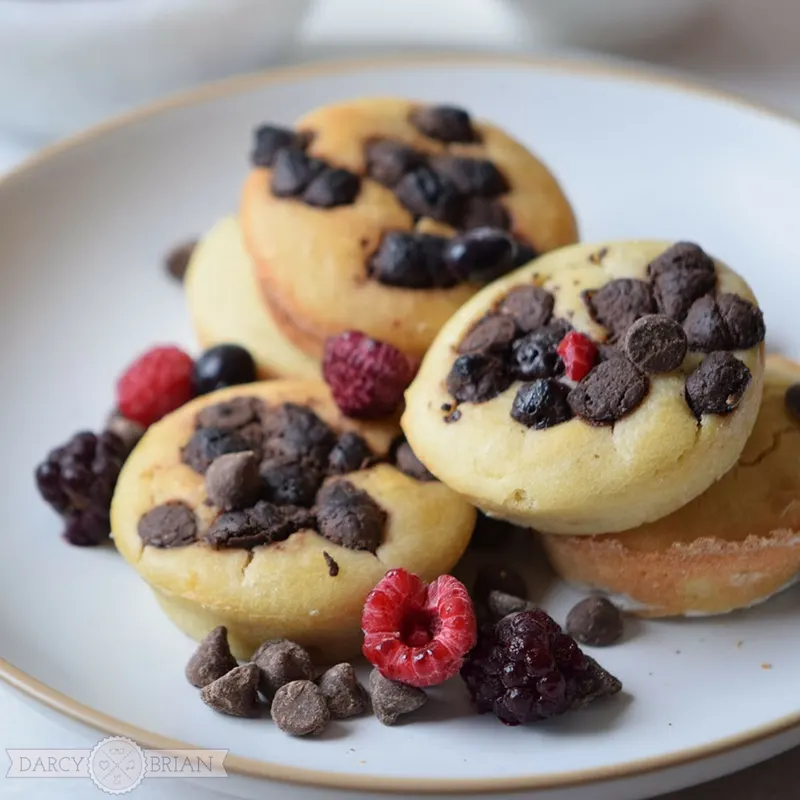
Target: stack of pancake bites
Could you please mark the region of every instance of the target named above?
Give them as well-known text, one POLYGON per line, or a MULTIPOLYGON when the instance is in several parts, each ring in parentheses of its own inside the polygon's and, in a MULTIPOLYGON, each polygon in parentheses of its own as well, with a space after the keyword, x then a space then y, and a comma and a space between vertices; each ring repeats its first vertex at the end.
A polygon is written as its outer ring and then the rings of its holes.
POLYGON ((650 240, 580 243, 574 213, 556 178, 523 144, 459 107, 372 97, 318 108, 288 127, 258 127, 237 214, 218 221, 200 241, 174 251, 167 266, 182 283, 202 354, 195 359, 177 346, 154 346, 118 377, 116 407, 101 433, 79 432, 48 455, 35 472, 38 489, 64 520, 64 538, 74 546, 113 542, 176 626, 201 643, 184 670, 208 707, 245 718, 269 714, 281 730, 296 736, 320 733, 329 721, 372 712, 387 726, 424 705, 429 687, 460 679, 476 710, 512 726, 549 719, 618 693, 622 684, 583 650, 622 642, 626 617, 713 616, 760 603, 793 583, 800 572, 800 366, 778 355, 764 356, 764 317, 747 282, 697 243, 650 240), (560 626, 533 599, 552 572, 587 592, 560 626), (358 680, 359 656, 371 663, 368 691, 358 680))

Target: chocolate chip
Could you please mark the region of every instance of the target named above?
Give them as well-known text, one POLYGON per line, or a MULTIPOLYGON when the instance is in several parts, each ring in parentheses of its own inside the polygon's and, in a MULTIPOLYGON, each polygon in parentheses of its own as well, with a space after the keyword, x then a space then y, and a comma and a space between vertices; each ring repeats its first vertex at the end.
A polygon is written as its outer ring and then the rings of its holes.
POLYGON ((177 501, 171 501, 151 509, 142 516, 138 523, 138 534, 144 545, 164 549, 187 546, 197 541, 197 521, 193 510, 183 502, 177 501))
POLYGON ((744 350, 755 346, 765 339, 765 328, 762 311, 752 303, 735 294, 726 293, 717 296, 717 304, 730 334, 733 349, 744 350))
POLYGON ((566 631, 581 644, 598 647, 609 646, 619 641, 623 633, 623 618, 619 608, 606 598, 598 596, 592 596, 581 601, 572 608, 566 619, 566 631))
POLYGON ((555 379, 545 378, 520 385, 513 401, 510 414, 513 419, 529 428, 541 430, 569 421, 573 415, 568 400, 569 388, 555 379))
POLYGON ((511 229, 511 217, 503 205, 498 201, 486 198, 472 196, 465 200, 459 227, 467 231, 486 227, 506 231, 511 229))
POLYGON ((359 715, 365 711, 367 703, 366 692, 357 679, 355 671, 352 665, 348 663, 340 663, 327 670, 319 679, 318 684, 333 719, 344 719, 359 715))
POLYGON ((223 513, 214 522, 202 537, 215 549, 228 548, 251 548, 284 540, 297 531, 315 528, 315 520, 313 515, 309 510, 291 506, 277 506, 265 501, 259 501, 256 505, 248 509, 223 513))
POLYGON ((230 650, 227 638, 227 627, 219 626, 210 631, 202 641, 186 665, 185 672, 188 681, 197 688, 203 688, 237 667, 237 663, 230 650))
POLYGON ((511 351, 510 360, 510 366, 516 376, 527 381, 543 378, 555 377, 563 372, 564 365, 557 351, 558 345, 571 328, 564 320, 557 320, 550 325, 538 329, 514 341, 511 351))
POLYGON ((328 569, 328 573, 330 577, 337 577, 340 571, 338 563, 333 559, 327 551, 323 551, 323 557, 328 569))
POLYGON ((677 270, 699 271, 709 273, 715 273, 714 262, 699 245, 691 242, 679 242, 671 246, 648 265, 648 275, 654 281, 664 273, 677 270))
POLYGON ((114 410, 108 417, 106 423, 106 430, 112 433, 119 438, 123 445, 125 452, 129 454, 145 433, 145 428, 140 424, 128 419, 121 414, 118 410, 114 410))
POLYGON ((680 324, 668 317, 659 315, 649 315, 639 319, 628 328, 624 341, 625 352, 630 360, 643 372, 653 374, 669 372, 678 369, 682 364, 687 352, 687 336, 680 324))
POLYGON ((553 295, 542 287, 531 285, 523 285, 512 289, 499 303, 497 310, 512 317, 520 331, 527 333, 536 330, 545 325, 550 321, 555 303, 553 295))
POLYGON ((412 171, 424 163, 424 157, 412 148, 401 143, 389 140, 379 140, 368 143, 365 150, 368 176, 389 187, 395 186, 404 175, 412 171))
POLYGON ((273 502, 279 505, 308 506, 312 504, 325 475, 323 467, 317 461, 296 456, 276 454, 265 457, 260 464, 260 474, 263 486, 264 495, 273 502))
POLYGON ((448 391, 457 401, 479 403, 485 402, 501 394, 511 385, 513 379, 503 360, 493 355, 482 353, 472 353, 458 356, 453 365, 446 381, 448 391))
POLYGON ((687 338, 689 350, 707 352, 730 349, 732 345, 729 329, 721 313, 716 301, 712 295, 707 295, 696 300, 689 309, 684 322, 684 328, 687 338))
POLYGON ((618 358, 627 358, 627 357, 620 347, 614 345, 604 344, 597 344, 598 357, 598 363, 618 358))
POLYGON ((568 395, 568 402, 574 414, 591 423, 599 425, 612 424, 632 411, 644 400, 649 388, 649 382, 646 376, 640 372, 626 359, 613 359, 597 365, 568 395))
POLYGON ((490 281, 513 269, 517 246, 513 238, 504 231, 493 228, 479 228, 455 237, 449 241, 444 249, 443 257, 446 267, 461 280, 490 281))
POLYGON ((447 414, 444 418, 444 422, 447 424, 454 423, 461 419, 462 413, 460 409, 456 408, 447 414))
POLYGON ((312 680, 314 673, 314 666, 310 656, 304 648, 297 644, 285 639, 279 639, 266 641, 253 654, 252 661, 257 667, 259 671, 259 688, 266 697, 272 698, 279 689, 290 682, 300 680, 312 680))
POLYGON ((335 475, 349 473, 361 469, 365 462, 370 458, 372 454, 368 445, 362 436, 352 431, 348 431, 341 434, 328 457, 328 472, 335 475))
POLYGON ((644 281, 628 278, 622 278, 608 282, 598 290, 585 292, 583 296, 592 317, 600 324, 609 329, 615 339, 621 337, 632 323, 642 316, 653 313, 656 309, 649 284, 644 281))
POLYGON ((659 312, 682 322, 694 301, 713 290, 716 284, 715 266, 713 260, 696 244, 685 242, 679 242, 668 249, 648 265, 648 273, 653 283, 653 293, 659 312))
POLYGON ((462 194, 492 197, 508 192, 508 183, 503 175, 492 162, 486 159, 479 159, 453 156, 449 155, 438 155, 431 158, 429 162, 432 168, 450 180, 462 194))
POLYGON ((800 382, 787 387, 785 394, 785 406, 788 413, 797 420, 800 420, 800 382))
POLYGON ((483 566, 478 571, 473 588, 473 596, 477 601, 485 603, 491 591, 500 591, 524 599, 528 596, 527 584, 522 576, 511 568, 492 566, 483 566))
POLYGON ((397 447, 394 455, 396 467, 405 474, 411 477, 424 482, 429 481, 435 481, 436 479, 414 453, 410 445, 407 441, 403 441, 397 447))
POLYGON ((698 418, 704 414, 724 414, 733 411, 739 404, 751 380, 751 373, 747 366, 729 352, 715 352, 708 355, 698 367, 686 379, 686 398, 689 406, 698 418))
POLYGON ((182 282, 197 244, 197 240, 191 240, 178 245, 167 254, 164 264, 169 275, 176 280, 182 282))
POLYGON ((272 167, 279 151, 288 148, 301 150, 306 146, 307 140, 303 135, 293 130, 270 125, 263 125, 256 129, 254 135, 255 142, 251 157, 252 164, 257 167, 272 167))
POLYGON ((489 313, 477 321, 462 340, 456 352, 462 353, 475 352, 505 352, 511 344, 517 332, 514 320, 509 316, 489 313))
POLYGON ((384 284, 409 288, 444 288, 455 285, 459 281, 458 277, 445 267, 443 256, 447 241, 444 237, 420 233, 388 232, 382 239, 379 247, 370 261, 370 271, 378 281, 384 284))
POLYGON ((427 700, 427 695, 423 689, 388 679, 382 676, 377 669, 373 669, 370 674, 371 701, 374 714, 381 723, 388 726, 394 725, 401 716, 411 713, 422 707, 427 700))
POLYGON ((189 441, 181 451, 182 461, 196 472, 204 474, 214 460, 225 454, 251 450, 251 444, 238 433, 234 431, 217 428, 199 428, 194 433, 189 441))
POLYGON ((594 252, 589 255, 589 262, 596 265, 600 265, 610 250, 606 247, 602 247, 597 251, 594 252))
POLYGON ((462 108, 446 105, 434 105, 432 106, 421 106, 414 109, 410 116, 410 121, 420 132, 429 137, 445 142, 471 142, 477 139, 476 133, 473 127, 469 113, 462 108))
POLYGON ((319 687, 309 680, 297 680, 282 686, 276 693, 271 705, 271 717, 280 730, 293 736, 317 735, 322 732, 330 720, 330 713, 325 699, 319 687))
POLYGON ((301 195, 317 175, 325 168, 325 163, 318 159, 311 158, 301 151, 294 149, 282 149, 275 154, 270 186, 272 193, 277 197, 293 197, 301 195))
POLYGON ((508 615, 514 613, 534 610, 536 607, 535 603, 529 601, 511 594, 496 590, 492 590, 489 594, 486 603, 490 614, 494 621, 498 621, 508 615))
POLYGON ((251 397, 236 397, 231 400, 218 403, 206 407, 197 414, 196 421, 196 427, 219 428, 225 430, 238 430, 254 423, 260 423, 261 417, 265 410, 264 403, 259 398, 251 397))
POLYGON ((205 483, 208 499, 216 506, 225 511, 240 509, 253 504, 257 500, 261 483, 259 473, 259 463, 255 454, 251 451, 223 455, 214 460, 206 472, 205 483))
POLYGON ((258 668, 253 664, 246 664, 234 668, 229 672, 201 689, 200 695, 203 702, 217 712, 233 716, 250 718, 259 716, 261 708, 258 697, 258 668))
POLYGON ((490 517, 478 511, 476 522, 470 542, 470 547, 484 551, 494 551, 501 550, 509 544, 514 532, 519 529, 504 521, 490 517))
POLYGON ((614 676, 598 664, 593 658, 584 654, 587 667, 578 681, 578 686, 570 710, 581 710, 596 700, 614 695, 620 692, 623 684, 614 676))
POLYGON ((435 220, 455 225, 461 220, 463 208, 463 198, 454 185, 428 167, 422 166, 404 176, 395 187, 395 195, 405 208, 418 217, 429 217, 435 220))
POLYGON ((319 533, 333 543, 349 549, 364 550, 374 553, 381 544, 387 517, 386 513, 365 491, 357 489, 354 485, 347 481, 340 479, 328 484, 321 489, 317 498, 316 512, 319 533))
POLYGON ((329 454, 336 442, 336 435, 327 424, 307 407, 293 403, 286 403, 270 411, 264 419, 265 447, 265 456, 269 457, 278 455, 296 459, 305 458, 312 460, 323 466, 327 463, 329 454))
POLYGON ((358 195, 360 188, 360 180, 359 176, 345 169, 326 167, 315 176, 303 193, 303 201, 309 205, 322 208, 329 208, 353 203, 358 195))

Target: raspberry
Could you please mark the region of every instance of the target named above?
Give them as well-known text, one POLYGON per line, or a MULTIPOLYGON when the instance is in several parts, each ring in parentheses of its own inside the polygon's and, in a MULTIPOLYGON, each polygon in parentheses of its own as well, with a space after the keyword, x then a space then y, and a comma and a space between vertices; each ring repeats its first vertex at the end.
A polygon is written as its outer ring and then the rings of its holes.
POLYGON ((481 713, 492 712, 505 724, 513 726, 550 718, 585 706, 595 699, 620 692, 621 683, 580 650, 573 638, 563 633, 560 627, 541 609, 510 614, 481 631, 477 645, 465 661, 461 673, 477 711, 481 713))
POLYGON ((117 397, 119 410, 127 418, 147 427, 192 399, 195 394, 192 377, 193 361, 186 353, 174 346, 162 346, 153 348, 142 355, 129 366, 117 383, 117 397))
POLYGON ((371 339, 361 332, 349 331, 327 340, 323 360, 323 374, 337 404, 344 414, 351 417, 371 419, 383 417, 393 412, 402 400, 404 391, 415 375, 419 363, 389 344, 371 339))
POLYGON ((581 381, 593 367, 597 356, 597 347, 589 337, 576 331, 570 331, 561 341, 556 351, 564 363, 566 377, 575 381, 581 381))
POLYGON ((362 627, 364 634, 363 654, 385 678, 418 687, 438 685, 456 674, 461 667, 465 656, 476 642, 476 620, 472 603, 465 586, 452 576, 444 575, 427 585, 417 576, 402 569, 391 569, 366 598, 362 618, 362 627))

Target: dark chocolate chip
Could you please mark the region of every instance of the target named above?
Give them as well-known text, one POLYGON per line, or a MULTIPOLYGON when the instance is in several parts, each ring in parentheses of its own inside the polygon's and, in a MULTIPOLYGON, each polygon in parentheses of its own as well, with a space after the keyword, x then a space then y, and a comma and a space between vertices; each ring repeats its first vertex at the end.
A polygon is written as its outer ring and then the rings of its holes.
POLYGON ((707 356, 699 366, 686 379, 686 398, 689 406, 698 418, 704 414, 724 414, 733 411, 739 404, 751 380, 751 373, 747 366, 729 352, 713 352, 707 356))
POLYGON ((575 695, 570 710, 581 710, 596 700, 615 695, 621 691, 623 685, 617 678, 602 667, 588 655, 583 655, 588 667, 579 680, 575 695))
POLYGON ((309 506, 313 503, 317 492, 322 483, 325 474, 323 465, 317 461, 292 455, 275 454, 266 456, 259 465, 264 495, 273 502, 280 505, 309 506))
POLYGON ((600 363, 618 358, 626 358, 626 355, 620 347, 614 345, 604 344, 597 345, 598 355, 598 362, 600 363))
POLYGON ((535 603, 511 594, 497 590, 491 590, 485 603, 494 621, 498 621, 508 615, 514 613, 525 611, 533 611, 536 607, 535 603))
POLYGON ((648 273, 653 283, 653 293, 659 311, 679 321, 683 321, 695 300, 714 290, 716 283, 716 275, 714 262, 698 245, 686 242, 679 242, 657 257, 648 267, 648 273))
POLYGON ((619 641, 623 634, 623 618, 619 608, 606 598, 598 596, 593 596, 585 599, 576 604, 570 611, 566 620, 566 632, 582 644, 597 647, 609 646, 619 641))
POLYGON ((461 280, 473 280, 483 282, 488 282, 513 269, 517 246, 513 238, 504 231, 485 227, 473 230, 455 237, 446 244, 443 256, 445 264, 449 271, 461 280))
POLYGON ((765 327, 762 311, 752 303, 735 294, 727 293, 717 296, 717 304, 730 334, 732 349, 743 350, 751 348, 762 342, 765 337, 765 327))
POLYGON ((413 214, 420 217, 428 217, 441 222, 456 225, 461 221, 463 209, 463 197, 452 183, 426 166, 422 166, 407 174, 399 181, 395 188, 396 196, 403 206, 413 214))
POLYGON ((648 274, 651 280, 655 280, 663 274, 677 269, 691 271, 696 270, 711 274, 715 273, 715 266, 714 262, 699 245, 691 242, 678 242, 670 247, 651 262, 648 266, 648 274))
POLYGON ((511 218, 507 210, 499 201, 483 197, 471 196, 464 201, 461 220, 457 226, 467 231, 487 227, 508 231, 511 227, 511 218))
POLYGON ((543 378, 551 378, 560 375, 564 369, 564 365, 557 351, 558 345, 570 330, 571 326, 564 320, 556 320, 551 324, 533 331, 515 341, 512 346, 510 360, 511 369, 518 378, 528 381, 543 378))
POLYGON ((236 659, 232 656, 227 639, 227 630, 225 626, 219 626, 210 631, 202 641, 186 665, 185 672, 188 681, 197 688, 203 688, 237 667, 236 659))
POLYGON ((370 684, 372 708, 377 719, 384 725, 394 725, 400 717, 419 709, 426 703, 427 695, 423 689, 388 679, 382 676, 377 669, 373 669, 370 674, 370 684))
POLYGON ((261 711, 258 695, 258 670, 253 663, 236 667, 226 674, 201 689, 200 695, 203 702, 214 710, 232 716, 251 718, 259 716, 261 711))
POLYGON ((495 566, 483 566, 478 571, 473 589, 473 597, 480 602, 485 602, 492 591, 500 591, 527 600, 528 592, 527 585, 523 577, 513 569, 495 566))
POLYGON ((168 274, 176 280, 182 282, 197 244, 196 239, 182 243, 169 252, 165 259, 165 266, 168 274))
POLYGON ((410 116, 410 121, 420 132, 429 137, 444 142, 471 142, 477 139, 469 113, 462 108, 446 105, 419 106, 413 110, 410 116))
POLYGON ((302 200, 309 205, 321 208, 330 208, 353 203, 358 195, 360 188, 360 180, 359 176, 345 169, 326 167, 315 176, 303 193, 302 200))
POLYGON ((260 424, 265 408, 263 401, 254 397, 237 397, 231 400, 208 406, 199 412, 196 418, 196 426, 200 428, 219 428, 225 430, 239 430, 253 423, 260 424))
POLYGON ((317 175, 325 168, 325 164, 321 160, 309 157, 302 151, 290 148, 279 150, 275 156, 274 160, 270 186, 272 193, 277 197, 295 197, 301 195, 317 175))
POLYGON ((453 286, 460 280, 445 267, 443 256, 447 241, 444 237, 418 233, 390 232, 383 237, 378 249, 371 259, 370 268, 372 273, 378 281, 387 285, 399 286, 407 288, 428 288, 453 286))
POLYGON ((569 394, 568 402, 576 416, 596 425, 612 424, 632 411, 644 400, 649 388, 648 378, 626 359, 613 359, 597 365, 569 394))
POLYGON ((321 489, 317 498, 316 512, 320 534, 335 544, 351 549, 368 551, 374 553, 381 544, 387 517, 386 513, 365 491, 357 489, 354 485, 347 481, 340 479, 326 485, 321 489))
POLYGON ((512 317, 505 315, 489 313, 477 321, 462 340, 458 348, 457 352, 462 354, 472 352, 492 352, 503 353, 509 348, 517 332, 516 325, 512 317))
POLYGON ((788 413, 797 420, 800 420, 800 382, 787 387, 785 394, 785 406, 788 413))
POLYGON ((694 301, 687 314, 683 325, 686 334, 689 348, 694 351, 707 352, 730 349, 732 345, 729 329, 722 315, 715 299, 712 295, 706 295, 694 301))
POLYGON ((328 473, 333 474, 343 474, 359 470, 372 455, 369 447, 363 437, 353 431, 347 431, 340 435, 328 458, 328 473))
POLYGON ((266 457, 280 456, 292 459, 309 459, 319 464, 322 469, 327 462, 328 457, 336 442, 336 435, 327 424, 310 409, 304 406, 293 403, 285 403, 266 414, 263 425, 265 438, 264 452, 266 457))
POLYGON ((251 450, 238 453, 225 454, 214 460, 207 470, 205 477, 206 492, 209 500, 216 506, 224 511, 240 509, 253 504, 257 501, 261 485, 258 459, 251 450))
POLYGON ((444 418, 444 423, 449 424, 454 423, 461 419, 462 413, 460 409, 456 408, 447 414, 444 418))
POLYGON ((492 197, 508 192, 508 183, 503 175, 492 162, 486 159, 478 159, 445 155, 438 155, 431 158, 429 162, 432 168, 449 179, 462 194, 492 197))
POLYGON ((527 333, 538 329, 547 324, 551 318, 555 302, 553 295, 542 287, 531 285, 523 285, 512 289, 499 303, 497 310, 512 317, 520 331, 527 333))
POLYGON ((138 523, 138 534, 144 545, 164 549, 187 546, 197 541, 197 521, 193 510, 183 502, 177 501, 172 501, 152 508, 141 517, 138 523))
POLYGON ((569 388, 553 378, 544 378, 520 385, 513 401, 510 413, 512 418, 523 425, 532 429, 541 430, 569 421, 573 416, 568 400, 569 388))
POLYGON ((585 292, 584 298, 593 319, 608 329, 614 338, 620 338, 630 325, 639 318, 656 311, 650 285, 644 281, 628 278, 621 278, 609 282, 598 290, 585 292))
POLYGON ((606 247, 601 247, 598 251, 592 252, 589 256, 589 262, 596 265, 600 265, 610 250, 606 247))
POLYGON ((211 427, 197 429, 189 441, 182 450, 182 461, 196 472, 204 474, 214 460, 225 454, 247 451, 252 449, 251 443, 235 431, 211 427))
POLYGON ((272 167, 279 150, 291 148, 301 150, 306 146, 307 140, 303 135, 293 130, 270 125, 263 125, 256 129, 254 133, 255 144, 251 156, 252 164, 257 167, 272 167))
POLYGON ((318 685, 325 699, 333 719, 345 719, 362 714, 366 710, 367 700, 366 692, 357 679, 355 671, 352 665, 348 663, 340 663, 330 668, 319 678, 318 685))
POLYGON ((278 639, 265 642, 253 653, 252 661, 257 667, 259 671, 259 688, 266 697, 272 698, 278 689, 293 681, 300 680, 311 680, 314 674, 314 665, 307 651, 299 645, 286 639, 278 639))
POLYGON ((493 355, 484 353, 472 353, 459 356, 455 361, 447 378, 447 389, 457 401, 478 403, 485 402, 501 394, 512 384, 513 378, 503 360, 493 355))
POLYGON ((647 315, 634 322, 625 333, 624 346, 628 358, 642 371, 651 374, 670 372, 679 368, 687 354, 687 336, 680 324, 668 317, 661 315, 647 315))
POLYGON ((214 549, 231 548, 243 548, 247 549, 284 540, 297 531, 316 527, 313 514, 306 509, 290 506, 277 506, 265 501, 260 501, 251 508, 240 511, 227 512, 220 515, 209 528, 203 537, 214 549))
POLYGON ((293 736, 317 735, 322 732, 330 720, 330 712, 323 694, 317 685, 307 680, 298 680, 281 687, 276 693, 271 706, 271 716, 278 728, 284 732, 293 736))
POLYGON ((397 447, 394 455, 396 466, 405 474, 411 477, 424 482, 437 480, 434 476, 417 457, 407 441, 403 441, 397 447))
POLYGON ((379 140, 368 143, 365 150, 368 176, 389 187, 395 186, 404 175, 412 171, 424 163, 424 157, 414 149, 401 143, 389 140, 379 140))
POLYGON ((333 559, 327 551, 323 551, 323 557, 325 561, 326 565, 328 569, 328 573, 330 577, 337 577, 340 571, 338 563, 333 559))

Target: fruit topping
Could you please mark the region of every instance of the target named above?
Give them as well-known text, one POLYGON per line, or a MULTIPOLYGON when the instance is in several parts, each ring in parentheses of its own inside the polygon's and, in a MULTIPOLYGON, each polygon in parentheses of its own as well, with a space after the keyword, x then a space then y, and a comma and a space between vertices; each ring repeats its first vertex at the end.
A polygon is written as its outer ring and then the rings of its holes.
POLYGON ((557 320, 550 324, 528 333, 514 341, 511 348, 510 363, 515 375, 522 380, 529 380, 556 377, 564 371, 564 364, 558 352, 558 346, 570 330, 570 325, 563 320, 557 320))
POLYGON ((232 386, 250 383, 256 380, 256 366, 252 356, 246 349, 238 345, 230 344, 221 344, 206 350, 196 361, 194 365, 193 378, 195 390, 198 395, 206 394, 216 390, 232 386))
POLYGON ((553 378, 542 378, 519 386, 513 401, 510 414, 513 419, 529 428, 541 430, 566 422, 574 417, 568 401, 570 391, 568 387, 553 378))
POLYGON ((557 352, 564 364, 565 372, 567 378, 574 381, 580 381, 587 375, 594 365, 597 355, 597 348, 593 341, 586 335, 575 331, 569 331, 558 345, 557 352))
POLYGON ((458 402, 482 403, 492 399, 506 390, 514 380, 503 359, 493 355, 484 353, 470 353, 457 357, 446 379, 447 389, 458 402))

